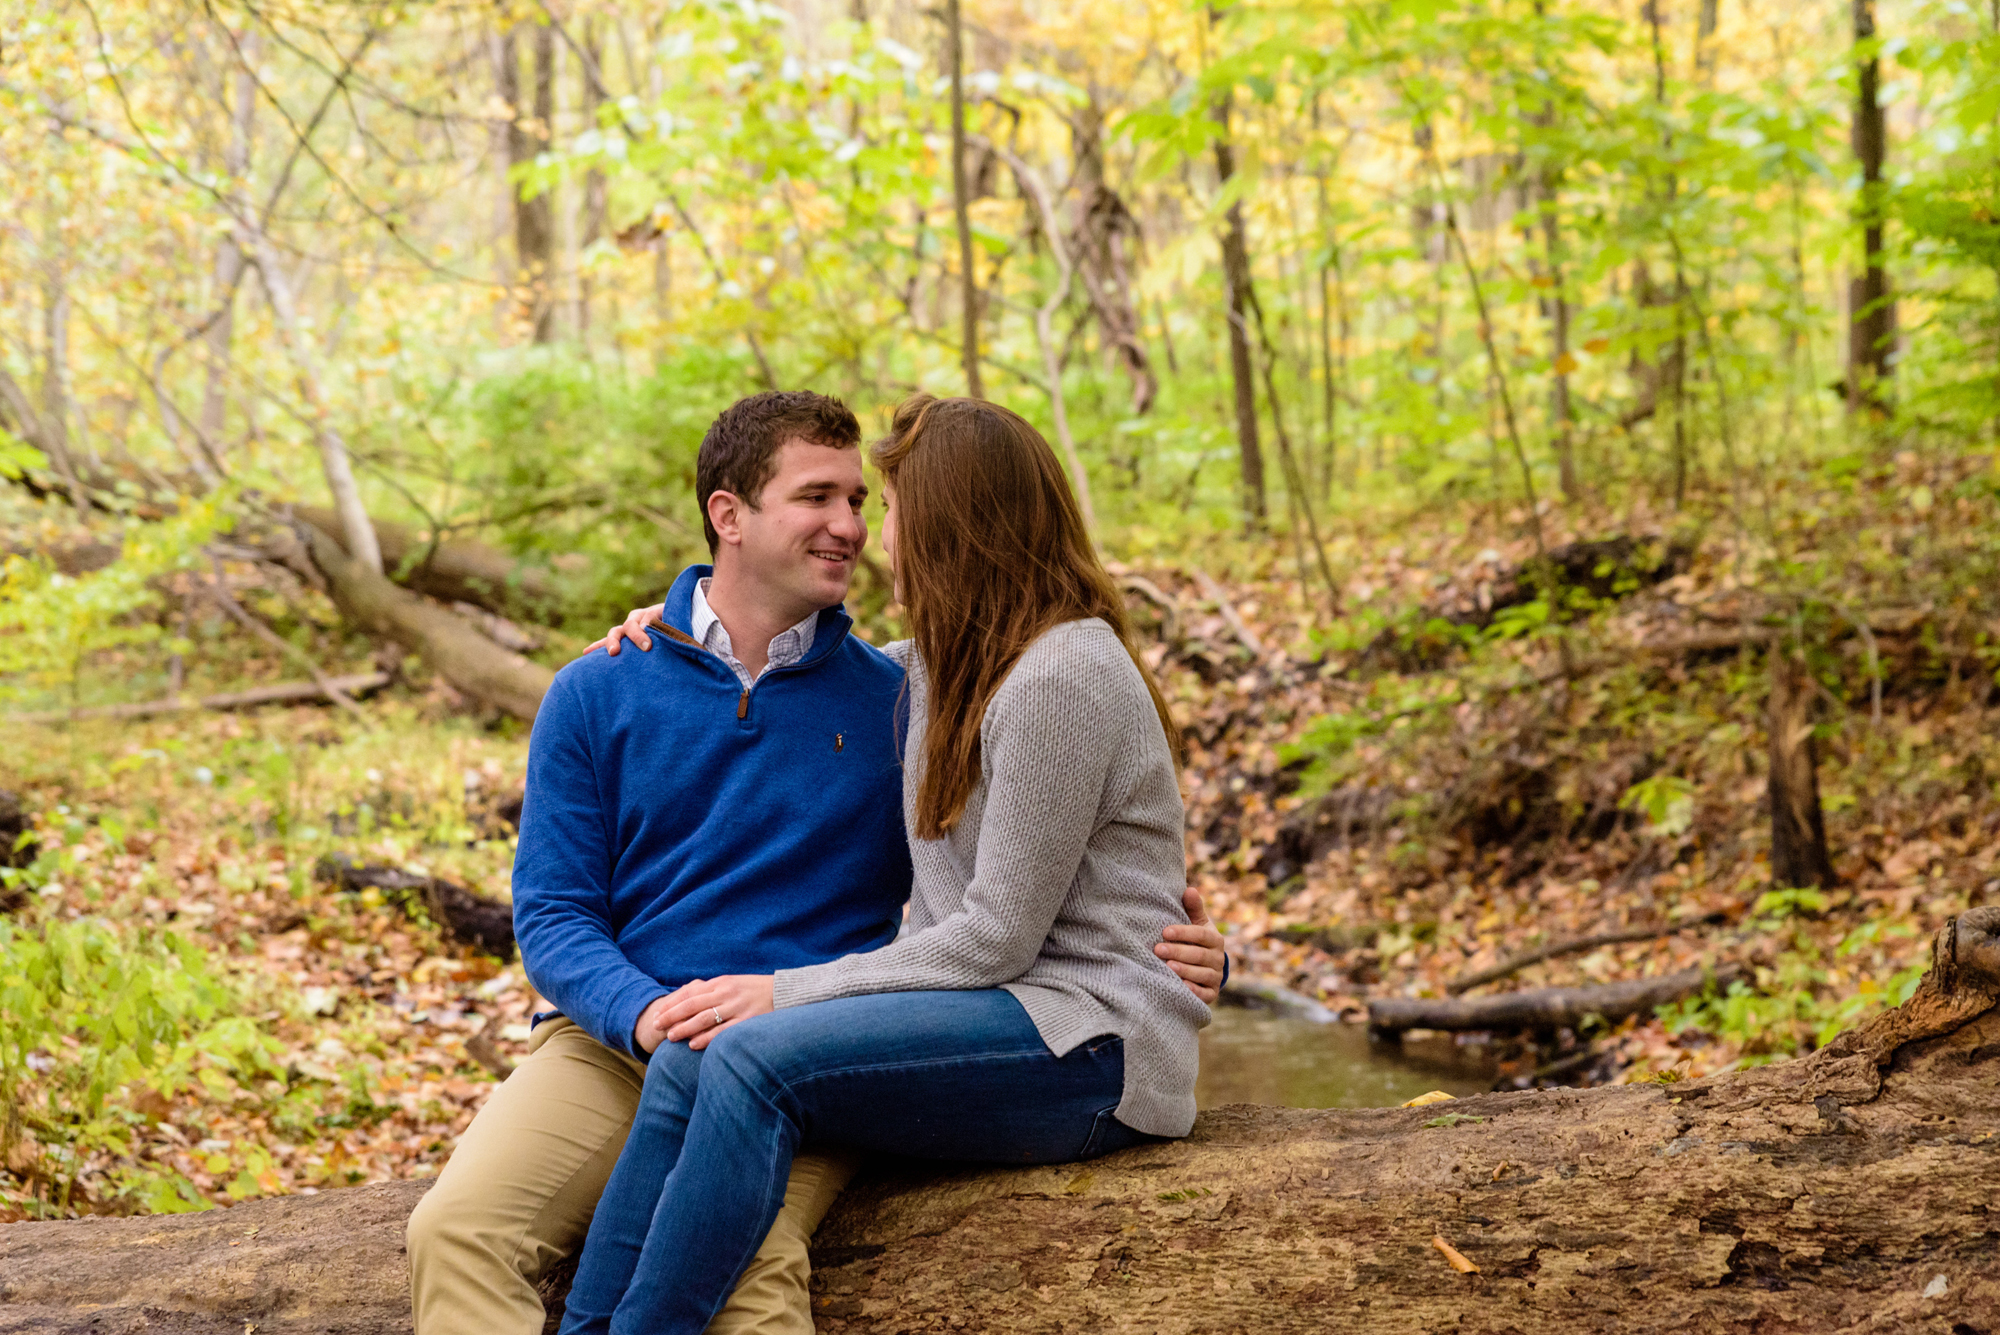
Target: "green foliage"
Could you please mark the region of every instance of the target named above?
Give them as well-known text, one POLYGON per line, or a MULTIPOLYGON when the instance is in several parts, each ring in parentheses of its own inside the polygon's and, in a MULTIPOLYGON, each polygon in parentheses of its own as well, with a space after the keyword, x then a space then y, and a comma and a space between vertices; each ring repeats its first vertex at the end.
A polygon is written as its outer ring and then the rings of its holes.
POLYGON ((26 470, 39 470, 47 468, 48 460, 41 452, 0 427, 0 478, 19 480, 26 470))
POLYGON ((1365 698, 1350 710, 1332 712, 1316 718, 1297 741, 1277 748, 1280 761, 1288 765, 1304 761, 1303 789, 1308 795, 1322 792, 1346 779, 1364 759, 1356 755, 1362 741, 1394 732, 1419 732, 1434 725, 1465 698, 1457 680, 1442 676, 1434 678, 1379 678, 1365 698))
MULTIPOLYGON (((276 1047, 240 1009, 238 998, 197 947, 173 933, 120 928, 99 919, 19 921, 0 918, 0 1106, 7 1110, 0 1140, 11 1147, 30 1134, 41 1147, 35 1174, 49 1183, 48 1205, 60 1209, 73 1187, 75 1166, 97 1149, 125 1149, 140 1115, 129 1101, 145 1089, 167 1096, 190 1086, 279 1073, 270 1056, 276 1047)), ((201 1198, 183 1183, 142 1171, 125 1185, 154 1209, 195 1208, 201 1198)))
MULTIPOLYGON (((1892 971, 1883 979, 1864 975, 1853 989, 1832 985, 1824 959, 1816 952, 1795 949, 1782 952, 1771 966, 1758 969, 1755 985, 1736 980, 1723 993, 1712 992, 1658 1009, 1659 1016, 1671 1034, 1705 1033, 1730 1040, 1745 1051, 1744 1065, 1758 1065, 1820 1045, 1872 1013, 1902 1004, 1913 994, 1928 964, 1920 961, 1892 971)), ((1875 923, 1873 933, 1858 942, 1853 934, 1835 954, 1842 958, 1854 952, 1848 947, 1871 943, 1883 936, 1908 933, 1875 923)))
POLYGON ((0 567, 0 696, 22 692, 22 684, 46 689, 65 686, 74 690, 87 655, 110 648, 156 642, 165 634, 158 624, 139 615, 159 601, 153 582, 164 574, 194 566, 201 558, 201 545, 230 523, 229 493, 221 492, 190 502, 165 522, 130 526, 120 559, 106 568, 77 578, 59 574, 43 562, 8 555, 0 567))
POLYGON ((1815 888, 1796 888, 1786 887, 1771 890, 1760 896, 1752 910, 1758 916, 1780 919, 1798 915, 1816 915, 1826 912, 1831 902, 1826 894, 1815 888))
POLYGON ((1692 824, 1696 786, 1677 775, 1660 773, 1631 785, 1619 799, 1620 810, 1643 812, 1647 818, 1649 831, 1663 838, 1672 838, 1685 832, 1692 824))
POLYGON ((1420 1125, 1424 1129, 1434 1129, 1451 1128, 1463 1124, 1478 1124, 1486 1122, 1491 1119, 1483 1115, 1448 1113, 1425 1121, 1420 1125))

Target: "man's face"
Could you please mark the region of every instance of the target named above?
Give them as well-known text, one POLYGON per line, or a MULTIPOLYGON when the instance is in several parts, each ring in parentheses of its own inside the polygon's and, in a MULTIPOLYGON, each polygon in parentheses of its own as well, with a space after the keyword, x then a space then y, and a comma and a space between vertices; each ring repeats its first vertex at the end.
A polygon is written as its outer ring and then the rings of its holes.
POLYGON ((724 492, 710 498, 710 516, 725 547, 733 547, 741 576, 774 602, 797 607, 800 617, 810 610, 832 606, 843 600, 868 532, 862 506, 868 494, 859 449, 829 447, 794 438, 781 446, 775 458, 776 470, 754 509, 724 492))

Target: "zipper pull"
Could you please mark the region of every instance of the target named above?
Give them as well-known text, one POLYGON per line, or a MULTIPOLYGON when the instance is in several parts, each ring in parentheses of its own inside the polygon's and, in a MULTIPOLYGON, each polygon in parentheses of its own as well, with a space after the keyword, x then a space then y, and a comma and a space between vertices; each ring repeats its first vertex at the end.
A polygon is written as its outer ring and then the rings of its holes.
POLYGON ((746 718, 750 691, 746 688, 742 692, 737 709, 736 716, 739 720, 746 718))

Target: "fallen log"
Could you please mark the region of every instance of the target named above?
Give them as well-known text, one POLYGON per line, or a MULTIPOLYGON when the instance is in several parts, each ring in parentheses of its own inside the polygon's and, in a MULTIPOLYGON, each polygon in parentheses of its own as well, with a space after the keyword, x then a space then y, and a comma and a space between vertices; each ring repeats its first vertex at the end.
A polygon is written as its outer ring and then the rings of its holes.
POLYGON ((1274 980, 1241 973, 1233 973, 1221 990, 1221 999, 1224 1003, 1249 1008, 1267 1010, 1287 1018, 1315 1024, 1336 1023, 1340 1017, 1321 1003, 1274 980))
POLYGON ((421 655, 429 667, 466 696, 523 720, 532 721, 554 674, 550 670, 496 644, 457 613, 444 609, 354 561, 332 537, 309 525, 301 531, 312 565, 324 576, 335 604, 351 622, 421 655))
POLYGON ((1215 578, 1199 567, 1188 567, 1204 597, 1213 603, 1229 630, 1253 661, 1261 661, 1266 655, 1265 646, 1249 627, 1227 592, 1215 578))
POLYGON ((1461 975, 1445 985, 1447 993, 1453 996, 1501 979, 1533 964, 1575 953, 1580 953, 1612 945, 1657 939, 1697 927, 1724 921, 1721 914, 1710 915, 1677 923, 1658 923, 1625 928, 1586 936, 1559 940, 1507 956, 1493 965, 1461 975))
POLYGON ((1380 998, 1368 1002, 1370 1029, 1389 1035, 1412 1029, 1459 1031, 1507 1031, 1575 1028, 1593 1015, 1610 1024, 1698 994, 1711 986, 1725 987, 1742 973, 1735 965, 1719 969, 1693 968, 1658 977, 1584 986, 1529 989, 1476 999, 1380 998))
MULTIPOLYGON (((1305 1111, 1237 1106, 1205 1112, 1187 1140, 1138 1147, 1090 1164, 1009 1170, 893 1164, 872 1169, 845 1194, 814 1239, 814 1303, 821 1332, 1224 1333, 1406 1335, 1410 1332, 1749 1332, 1869 1329, 1991 1332, 2000 1294, 2000 908, 1967 912, 1934 941, 1932 966, 1912 1000, 1805 1059, 1695 1081, 1490 1094, 1409 1109, 1305 1111), (1461 1271, 1434 1238, 1475 1268, 1461 1271)), ((409 1330, 402 1221, 428 1184, 407 1181, 256 1202, 196 1216, 0 1226, 0 1332, 128 1332, 388 1335, 409 1330)))
POLYGON ((137 718, 197 710, 224 711, 253 708, 266 705, 323 702, 329 699, 324 687, 329 684, 350 698, 363 697, 389 684, 393 678, 383 671, 331 676, 322 681, 283 682, 236 692, 218 693, 197 697, 178 696, 148 701, 6 715, 5 722, 43 724, 95 718, 137 718))
POLYGON ((512 956, 516 947, 511 905, 486 898, 448 880, 385 865, 357 863, 345 854, 336 853, 320 859, 314 869, 315 880, 350 892, 371 887, 389 892, 403 900, 407 908, 420 906, 450 939, 474 946, 505 959, 512 956))
MULTIPOLYGON (((406 587, 448 602, 466 602, 493 613, 522 617, 548 625, 560 624, 559 602, 547 574, 475 539, 455 538, 432 542, 402 524, 371 518, 387 575, 406 587)), ((338 516, 330 507, 292 506, 292 513, 347 552, 344 532, 338 516)))

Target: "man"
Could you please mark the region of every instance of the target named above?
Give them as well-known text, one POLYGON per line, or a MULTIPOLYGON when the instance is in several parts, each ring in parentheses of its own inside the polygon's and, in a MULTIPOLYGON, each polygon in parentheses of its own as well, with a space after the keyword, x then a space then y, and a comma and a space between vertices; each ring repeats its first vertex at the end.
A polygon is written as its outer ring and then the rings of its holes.
MULTIPOLYGON (((692 567, 675 581, 643 655, 589 654, 559 672, 535 723, 514 889, 516 929, 530 981, 559 1009, 538 1022, 529 1055, 486 1104, 408 1226, 417 1335, 542 1331, 541 1277, 578 1248, 627 1132, 671 992, 689 982, 725 974, 766 973, 876 948, 894 938, 910 883, 896 717, 903 671, 856 637, 840 607, 867 535, 858 422, 840 402, 811 393, 765 393, 740 401, 718 417, 701 444, 695 483, 714 568, 692 567)), ((807 1241, 855 1167, 850 1156, 821 1152, 796 1159, 781 1215, 711 1332, 809 1335, 807 1241)), ((1221 941, 1190 897, 1191 925, 1168 927, 1160 955, 1206 1001, 1222 979, 1221 941)))

